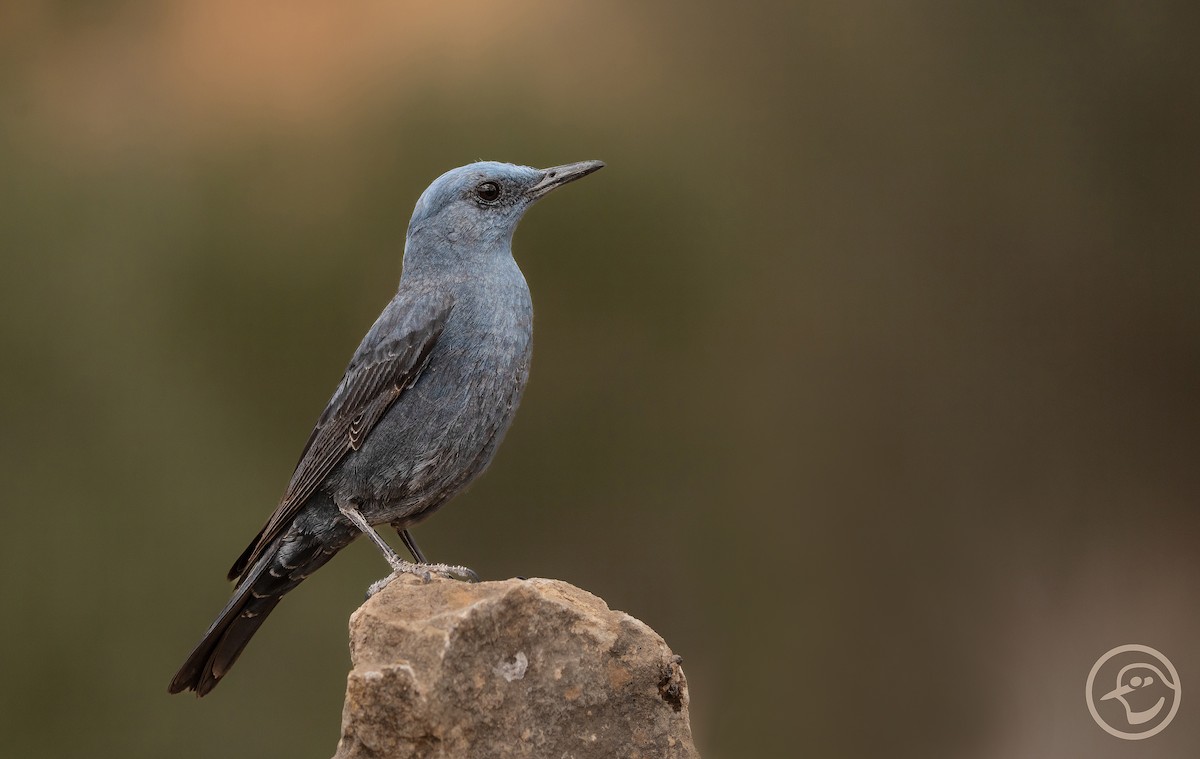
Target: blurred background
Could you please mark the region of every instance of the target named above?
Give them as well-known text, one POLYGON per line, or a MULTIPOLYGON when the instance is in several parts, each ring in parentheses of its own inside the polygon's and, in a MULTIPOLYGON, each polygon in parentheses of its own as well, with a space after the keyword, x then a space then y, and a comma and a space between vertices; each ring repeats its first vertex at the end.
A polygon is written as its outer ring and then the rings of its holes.
POLYGON ((167 681, 228 596, 223 573, 277 502, 307 435, 361 336, 397 286, 405 227, 416 197, 442 171, 483 157, 542 166, 599 157, 609 168, 538 206, 515 239, 537 310, 533 373, 520 414, 489 474, 415 533, 431 558, 468 564, 490 579, 530 575, 567 579, 651 624, 685 660, 697 746, 706 757, 1173 757, 1200 747, 1200 696, 1184 697, 1175 723, 1147 742, 1120 742, 1093 724, 1082 695, 1088 670, 1104 651, 1126 642, 1155 646, 1177 666, 1185 692, 1200 685, 1200 71, 1194 3, 1038 3, 398 2, 19 2, 0 6, 0 468, 5 515, 0 566, 0 730, 9 756, 331 756, 337 739, 347 669, 346 618, 386 567, 369 545, 355 544, 283 602, 223 685, 205 700, 166 696, 167 681))

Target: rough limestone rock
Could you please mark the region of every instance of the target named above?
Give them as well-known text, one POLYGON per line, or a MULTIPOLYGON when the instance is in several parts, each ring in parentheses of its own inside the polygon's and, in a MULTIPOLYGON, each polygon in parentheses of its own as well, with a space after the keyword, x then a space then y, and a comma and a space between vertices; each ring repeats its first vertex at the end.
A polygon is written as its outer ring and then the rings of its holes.
POLYGON ((354 612, 350 621, 352 668, 348 680, 342 731, 335 759, 536 757, 558 759, 696 757, 689 724, 687 685, 678 658, 651 628, 627 614, 609 609, 601 599, 563 582, 543 579, 472 583, 435 579, 427 584, 415 577, 400 577, 354 612))

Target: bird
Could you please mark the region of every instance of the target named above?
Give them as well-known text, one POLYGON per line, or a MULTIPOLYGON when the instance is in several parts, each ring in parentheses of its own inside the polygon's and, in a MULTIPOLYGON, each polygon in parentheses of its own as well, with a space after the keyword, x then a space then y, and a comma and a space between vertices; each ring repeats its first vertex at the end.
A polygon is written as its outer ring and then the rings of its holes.
POLYGON ((362 340, 307 441, 280 503, 227 573, 235 585, 231 597, 170 682, 169 693, 194 691, 198 697, 209 693, 229 671, 259 627, 284 596, 360 535, 366 535, 386 557, 393 574, 372 586, 371 593, 401 573, 416 574, 429 581, 430 572, 473 581, 475 573, 463 566, 427 563, 409 529, 433 513, 480 475, 491 461, 514 416, 528 379, 532 338, 532 301, 527 283, 512 253, 513 234, 525 211, 550 192, 601 169, 606 164, 592 160, 541 169, 492 161, 479 161, 441 174, 418 198, 407 229, 399 288, 362 340), (390 524, 398 533, 415 561, 404 561, 373 528, 390 524))
POLYGON ((1115 688, 1101 697, 1101 701, 1115 699, 1123 706, 1127 722, 1132 726, 1142 725, 1154 719, 1162 710, 1169 696, 1173 699, 1179 698, 1177 684, 1155 665, 1143 662, 1136 662, 1124 666, 1117 674, 1115 688), (1138 704, 1152 704, 1148 708, 1140 710, 1135 709, 1126 696, 1137 693, 1138 704))

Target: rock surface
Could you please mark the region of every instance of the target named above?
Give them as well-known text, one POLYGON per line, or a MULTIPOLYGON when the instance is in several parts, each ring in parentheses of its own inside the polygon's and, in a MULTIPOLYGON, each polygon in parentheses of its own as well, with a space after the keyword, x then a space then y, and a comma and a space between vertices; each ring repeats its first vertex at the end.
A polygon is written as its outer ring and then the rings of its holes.
POLYGON ((394 581, 352 614, 350 625, 353 670, 349 673, 341 736, 335 759, 431 757, 548 757, 554 759, 696 757, 688 716, 688 691, 679 660, 652 629, 625 613, 610 610, 602 600, 562 581, 535 579, 470 584, 438 578, 427 584, 407 575, 394 581))

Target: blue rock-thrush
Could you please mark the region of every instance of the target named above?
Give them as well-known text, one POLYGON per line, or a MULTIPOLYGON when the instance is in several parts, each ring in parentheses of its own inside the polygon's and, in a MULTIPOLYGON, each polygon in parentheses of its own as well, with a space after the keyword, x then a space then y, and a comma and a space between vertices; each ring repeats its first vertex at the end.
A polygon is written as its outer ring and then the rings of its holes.
POLYGON ((464 567, 427 563, 408 530, 464 488, 487 467, 511 421, 525 387, 531 353, 532 307, 528 286, 510 250, 515 228, 528 207, 550 191, 604 167, 598 160, 541 169, 484 161, 452 170, 435 180, 418 200, 408 228, 399 289, 363 339, 308 441, 280 504, 228 573, 236 583, 233 595, 170 683, 170 693, 193 690, 202 697, 222 679, 279 600, 358 536, 366 533, 384 554, 395 573, 474 575, 464 567), (404 562, 371 527, 386 523, 396 528, 417 563, 404 562))

